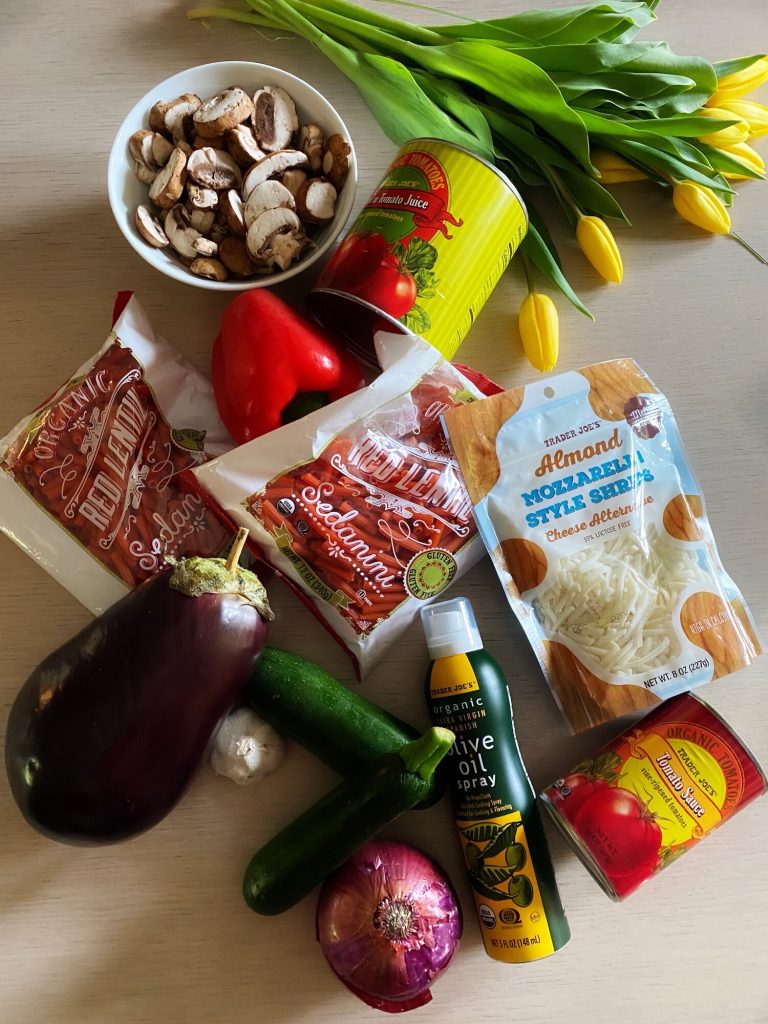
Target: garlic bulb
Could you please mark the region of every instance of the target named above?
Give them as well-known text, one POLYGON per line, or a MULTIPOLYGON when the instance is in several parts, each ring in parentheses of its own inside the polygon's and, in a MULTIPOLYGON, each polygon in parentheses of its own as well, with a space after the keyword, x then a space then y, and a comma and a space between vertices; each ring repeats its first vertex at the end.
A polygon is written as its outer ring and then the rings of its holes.
POLYGON ((219 728, 209 758, 212 768, 219 774, 241 785, 268 775, 279 765, 284 753, 284 741, 274 729, 248 708, 241 708, 228 715, 219 728))

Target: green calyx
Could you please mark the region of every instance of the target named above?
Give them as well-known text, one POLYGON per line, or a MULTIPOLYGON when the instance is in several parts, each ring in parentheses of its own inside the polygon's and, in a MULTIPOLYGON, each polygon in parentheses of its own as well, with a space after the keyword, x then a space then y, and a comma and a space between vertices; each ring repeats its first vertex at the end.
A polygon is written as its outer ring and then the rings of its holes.
POLYGON ((419 776, 425 781, 429 780, 440 762, 446 755, 454 742, 455 736, 452 731, 439 727, 432 727, 426 731, 418 738, 402 746, 397 753, 408 771, 419 776))
POLYGON ((189 597, 195 598, 205 594, 233 594, 252 605, 266 621, 272 621, 275 617, 269 603, 265 587, 256 574, 240 566, 238 561, 247 536, 247 530, 240 529, 227 559, 195 556, 183 559, 175 565, 169 581, 169 586, 189 597))

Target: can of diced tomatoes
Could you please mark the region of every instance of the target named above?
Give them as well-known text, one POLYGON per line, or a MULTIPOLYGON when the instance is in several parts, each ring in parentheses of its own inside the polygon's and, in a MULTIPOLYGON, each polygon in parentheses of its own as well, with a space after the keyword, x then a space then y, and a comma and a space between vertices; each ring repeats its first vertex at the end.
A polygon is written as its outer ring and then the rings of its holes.
POLYGON ((357 356, 374 365, 373 335, 381 329, 420 334, 448 359, 452 358, 523 239, 528 227, 527 211, 515 187, 495 166, 460 146, 436 139, 425 138, 408 141, 401 149, 307 298, 308 308, 322 324, 344 335, 357 356))
POLYGON ((540 795, 544 806, 602 888, 613 900, 622 900, 766 790, 766 775, 746 744, 710 706, 693 694, 687 692, 667 701, 572 770, 540 795))

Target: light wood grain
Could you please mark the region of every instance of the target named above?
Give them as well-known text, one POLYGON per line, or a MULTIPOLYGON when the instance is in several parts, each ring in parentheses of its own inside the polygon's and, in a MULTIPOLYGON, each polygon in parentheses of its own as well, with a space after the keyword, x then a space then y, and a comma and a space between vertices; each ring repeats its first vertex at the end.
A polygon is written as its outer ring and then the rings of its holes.
MULTIPOLYGON (((258 919, 240 899, 240 876, 250 854, 276 829, 329 786, 334 776, 296 747, 278 774, 261 787, 241 790, 203 770, 179 808, 152 833, 119 847, 81 851, 47 842, 23 825, 0 779, 0 1021, 4 1024, 332 1024, 383 1019, 354 1000, 329 973, 314 939, 314 898, 276 920, 258 919)), ((158 330, 203 369, 225 298, 166 280, 129 249, 112 222, 104 190, 110 142, 125 112, 152 84, 185 67, 221 59, 251 59, 279 65, 309 80, 336 105, 353 132, 360 160, 359 204, 375 185, 392 152, 355 89, 306 43, 285 38, 274 41, 235 25, 189 25, 177 0, 3 3, 0 13, 2 228, 0 427, 3 432, 60 383, 105 337, 114 291, 134 288, 158 330)), ((467 918, 462 950, 418 1021, 601 1024, 682 1021, 764 1024, 768 1020, 766 843, 766 801, 758 802, 621 907, 611 904, 556 835, 550 839, 574 939, 556 958, 516 970, 489 961, 482 950, 447 805, 405 816, 388 834, 418 843, 442 861, 460 889, 467 918)), ((562 370, 622 355, 633 356, 671 399, 705 493, 724 562, 743 588, 764 637, 768 632, 765 447, 768 437, 767 271, 730 240, 706 237, 674 217, 667 195, 639 184, 623 191, 634 228, 617 230, 627 275, 621 289, 601 285, 563 231, 557 231, 572 280, 598 316, 594 325, 561 303, 562 370)), ((570 738, 486 559, 459 587, 473 600, 486 642, 508 671, 520 740, 535 786, 543 787, 615 730, 611 726, 570 738)), ((2 539, 0 579, 0 721, 33 665, 86 621, 87 613, 10 542, 2 539)), ((659 25, 645 35, 668 39, 677 50, 718 58, 755 52, 768 41, 765 1, 661 0, 659 25)), ((513 324, 524 291, 519 273, 510 271, 499 285, 459 354, 510 387, 530 380, 513 324)), ((421 687, 426 652, 415 625, 361 690, 401 716, 426 724, 421 687)), ((704 693, 768 762, 768 712, 763 661, 709 686, 704 693)), ((291 596, 274 588, 278 618, 271 639, 350 679, 344 656, 291 596)), ((768 251, 768 186, 745 184, 733 212, 738 229, 757 247, 768 251)), ((521 3, 487 0, 481 16, 500 16, 521 3)), ((472 15, 478 9, 466 0, 442 0, 443 5, 472 15)))

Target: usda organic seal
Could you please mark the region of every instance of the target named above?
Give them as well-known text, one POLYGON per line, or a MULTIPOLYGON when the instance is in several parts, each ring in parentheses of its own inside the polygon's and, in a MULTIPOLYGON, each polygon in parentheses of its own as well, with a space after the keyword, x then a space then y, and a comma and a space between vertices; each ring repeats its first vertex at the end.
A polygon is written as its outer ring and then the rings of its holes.
POLYGON ((456 558, 448 551, 440 548, 436 548, 416 554, 407 565, 405 573, 405 585, 410 594, 417 599, 426 600, 431 598, 438 594, 451 583, 456 574, 457 568, 456 558))

